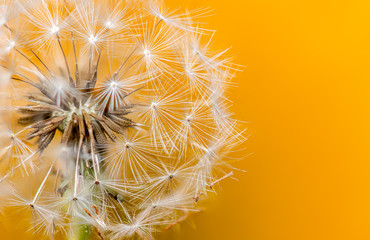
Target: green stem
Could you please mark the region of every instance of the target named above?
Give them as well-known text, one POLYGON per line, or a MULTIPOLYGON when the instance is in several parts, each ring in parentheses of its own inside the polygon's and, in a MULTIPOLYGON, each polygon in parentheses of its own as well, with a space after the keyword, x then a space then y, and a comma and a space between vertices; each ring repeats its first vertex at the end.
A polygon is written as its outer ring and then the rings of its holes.
POLYGON ((88 240, 92 238, 90 238, 91 232, 91 227, 88 225, 74 225, 71 230, 72 232, 69 239, 67 240, 88 240))

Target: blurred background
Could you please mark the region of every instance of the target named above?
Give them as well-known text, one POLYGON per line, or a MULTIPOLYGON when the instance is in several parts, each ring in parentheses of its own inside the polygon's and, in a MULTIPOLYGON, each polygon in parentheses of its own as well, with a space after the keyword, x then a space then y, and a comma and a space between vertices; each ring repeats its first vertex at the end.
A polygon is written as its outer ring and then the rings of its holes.
MULTIPOLYGON (((181 224, 180 231, 168 230, 160 240, 199 240, 279 240, 370 239, 370 46, 370 0, 344 0, 233 0, 229 1, 213 0, 167 0, 168 6, 187 8, 211 7, 215 15, 205 19, 206 27, 216 29, 214 50, 232 47, 229 54, 236 57, 235 62, 246 67, 237 76, 238 87, 231 89, 230 95, 235 104, 233 110, 238 118, 247 122, 248 132, 251 136, 246 144, 245 158, 234 165, 248 172, 235 174, 239 181, 228 179, 222 182, 223 189, 206 203, 204 212, 181 224)), ((25 239, 24 229, 14 228, 14 221, 2 220, 0 239, 25 239)))
POLYGON ((370 239, 370 1, 364 0, 345 1, 341 0, 233 0, 229 1, 213 0, 168 0, 168 5, 193 8, 210 6, 216 14, 207 19, 207 27, 217 29, 214 49, 222 49, 232 46, 230 54, 236 57, 235 62, 245 66, 244 70, 235 80, 240 86, 231 90, 231 97, 235 104, 234 111, 239 119, 250 122, 246 125, 251 136, 246 144, 245 154, 251 154, 236 164, 238 168, 246 169, 247 173, 237 173, 238 182, 226 179, 222 184, 223 190, 215 197, 209 201, 205 212, 195 216, 195 229, 190 222, 181 224, 181 232, 169 232, 163 239, 221 240, 228 239, 255 240, 370 239))

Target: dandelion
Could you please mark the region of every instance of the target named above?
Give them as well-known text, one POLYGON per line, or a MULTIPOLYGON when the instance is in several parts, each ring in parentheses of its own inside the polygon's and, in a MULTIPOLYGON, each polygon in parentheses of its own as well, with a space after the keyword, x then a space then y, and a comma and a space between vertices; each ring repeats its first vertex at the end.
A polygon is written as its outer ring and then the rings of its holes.
POLYGON ((231 102, 226 94, 238 67, 226 56, 226 51, 211 52, 211 44, 214 32, 204 28, 199 20, 210 15, 209 9, 199 9, 194 11, 170 10, 157 0, 133 1, 111 0, 107 1, 79 0, 0 0, 0 177, 1 209, 8 208, 27 217, 33 234, 52 239, 57 235, 69 239, 154 239, 154 234, 168 229, 201 210, 196 206, 223 181, 232 177, 237 170, 231 166, 229 153, 239 151, 238 146, 247 139, 230 111, 231 102))

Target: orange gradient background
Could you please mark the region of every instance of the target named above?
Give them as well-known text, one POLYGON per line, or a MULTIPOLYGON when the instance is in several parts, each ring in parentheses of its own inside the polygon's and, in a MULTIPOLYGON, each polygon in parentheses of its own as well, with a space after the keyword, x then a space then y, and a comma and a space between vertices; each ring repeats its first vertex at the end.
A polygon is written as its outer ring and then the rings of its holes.
POLYGON ((293 240, 370 239, 370 0, 232 0, 228 1, 212 0, 185 0, 179 1, 167 0, 168 4, 192 8, 206 6, 213 8, 216 15, 207 19, 207 27, 216 29, 215 47, 221 49, 232 46, 231 55, 236 56, 235 62, 246 66, 243 72, 237 75, 238 87, 232 90, 232 99, 235 104, 234 110, 238 118, 249 122, 247 126, 251 136, 246 144, 246 154, 252 154, 235 165, 248 173, 237 173, 238 183, 228 179, 222 183, 223 190, 209 202, 206 212, 195 217, 195 229, 185 222, 180 233, 170 232, 164 239, 205 240, 293 240))
MULTIPOLYGON (((174 8, 180 6, 186 8, 211 7, 216 14, 206 19, 206 27, 218 30, 215 38, 214 50, 231 47, 230 55, 236 56, 235 62, 245 66, 244 71, 236 76, 238 87, 231 90, 231 98, 235 103, 234 111, 238 119, 249 121, 246 125, 251 136, 246 144, 245 158, 234 165, 248 172, 235 174, 239 181, 225 180, 222 184, 222 190, 206 204, 206 211, 181 224, 180 231, 168 231, 160 240, 289 240, 370 239, 370 1, 366 0, 228 0, 167 0, 167 5, 174 8)), ((23 239, 22 231, 11 228, 12 223, 5 220, 1 228, 0 239, 23 239)))

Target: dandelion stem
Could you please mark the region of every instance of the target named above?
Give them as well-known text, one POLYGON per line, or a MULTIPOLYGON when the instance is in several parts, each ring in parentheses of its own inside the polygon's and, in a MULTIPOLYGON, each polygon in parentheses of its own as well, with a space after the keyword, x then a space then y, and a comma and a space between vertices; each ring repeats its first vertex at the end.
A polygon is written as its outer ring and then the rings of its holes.
POLYGON ((90 144, 91 155, 94 172, 95 178, 95 180, 99 180, 98 179, 97 171, 100 172, 100 170, 98 162, 94 162, 96 161, 95 152, 95 142, 93 130, 90 116, 84 111, 83 112, 84 120, 86 124, 87 129, 88 129, 90 144))
POLYGON ((59 34, 56 34, 58 43, 59 46, 63 55, 63 56, 65 63, 65 64, 68 74, 71 86, 75 86, 74 83, 70 70, 66 55, 65 54, 64 50, 61 43, 59 34))
POLYGON ((158 27, 157 26, 163 21, 163 18, 161 18, 155 26, 154 29, 158 27))
POLYGON ((136 46, 132 52, 131 52, 120 66, 112 76, 112 78, 116 78, 116 77, 123 67, 128 61, 137 49, 137 48, 136 46))
POLYGON ((75 67, 76 69, 75 71, 76 85, 78 89, 80 86, 80 80, 79 69, 77 56, 76 52, 75 41, 73 33, 71 33, 72 42, 74 55, 75 61, 75 67))
POLYGON ((47 70, 52 77, 53 78, 55 79, 55 77, 53 73, 51 71, 47 66, 37 54, 31 49, 30 51, 32 52, 32 53, 40 62, 47 70))
POLYGON ((78 148, 77 155, 75 170, 75 174, 74 191, 74 195, 73 195, 75 198, 77 193, 78 177, 79 161, 81 149, 84 137, 84 126, 83 121, 81 116, 80 115, 78 119, 79 123, 79 132, 80 132, 78 148))
POLYGON ((216 180, 209 185, 210 188, 212 189, 215 184, 229 177, 233 176, 233 172, 231 172, 222 177, 216 180))
POLYGON ((31 203, 31 204, 35 204, 38 199, 39 196, 42 190, 43 189, 47 179, 50 174, 54 164, 56 162, 57 158, 56 158, 51 165, 47 173, 39 187, 31 203))
POLYGON ((25 58, 34 66, 35 66, 39 73, 40 72, 45 78, 45 79, 49 80, 49 79, 46 75, 33 61, 23 53, 19 50, 17 49, 19 48, 15 48, 16 51, 25 58))

